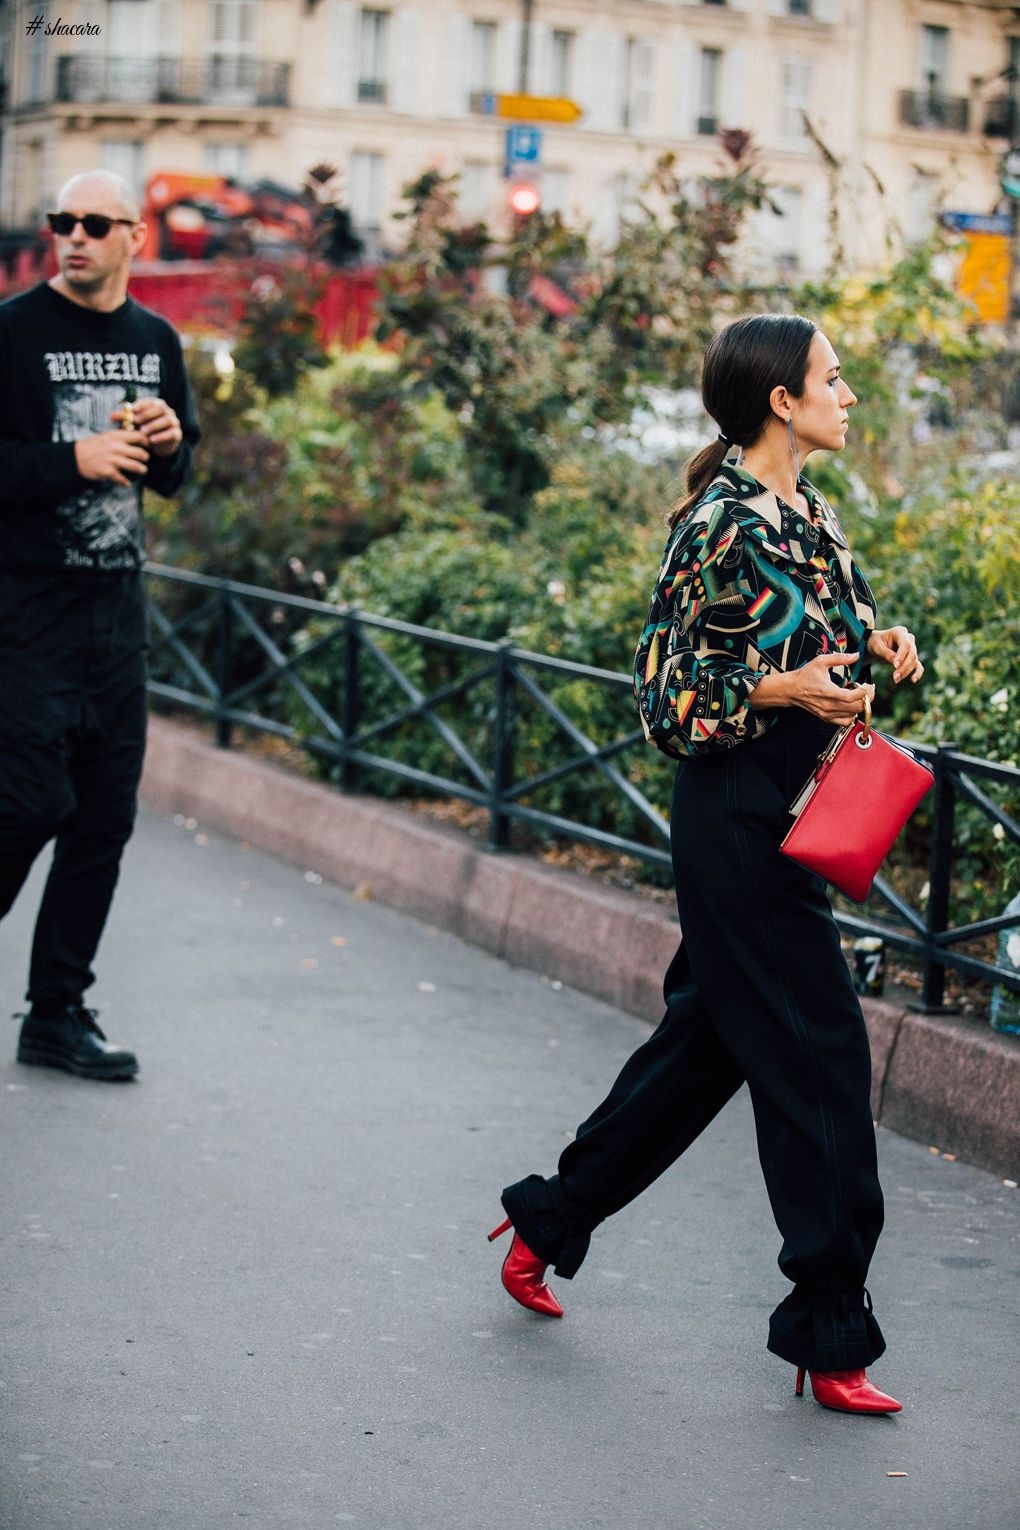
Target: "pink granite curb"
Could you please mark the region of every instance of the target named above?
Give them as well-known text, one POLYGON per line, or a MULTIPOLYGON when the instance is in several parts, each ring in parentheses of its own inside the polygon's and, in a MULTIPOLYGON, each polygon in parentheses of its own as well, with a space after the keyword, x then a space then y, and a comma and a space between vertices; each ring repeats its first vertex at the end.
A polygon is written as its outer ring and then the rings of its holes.
MULTIPOLYGON (((188 728, 153 717, 141 793, 144 803, 166 814, 181 813, 461 937, 515 964, 533 969, 656 1024, 662 1015, 661 980, 679 938, 677 922, 655 906, 572 873, 553 870, 517 854, 490 855, 466 835, 380 799, 344 794, 246 754, 218 749, 188 728)), ((1003 1175, 1020 1179, 1020 1045, 971 1022, 921 1016, 878 1000, 865 1000, 864 1008, 872 1043, 875 1115, 885 1126, 1003 1175)))

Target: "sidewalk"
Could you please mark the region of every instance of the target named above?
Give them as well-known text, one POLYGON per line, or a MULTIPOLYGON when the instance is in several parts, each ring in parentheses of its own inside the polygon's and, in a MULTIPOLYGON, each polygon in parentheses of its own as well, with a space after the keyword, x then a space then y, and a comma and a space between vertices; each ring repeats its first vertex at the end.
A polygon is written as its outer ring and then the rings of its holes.
MULTIPOLYGON (((990 1176, 879 1130, 888 1219, 871 1284, 891 1350, 874 1372, 906 1405, 892 1421, 840 1417, 792 1396, 792 1369, 765 1352, 767 1312, 785 1289, 743 1093, 648 1195, 600 1230, 578 1281, 556 1283, 568 1316, 556 1324, 523 1314, 499 1288, 500 1251, 485 1243, 502 1184, 528 1169, 545 1169, 645 1031, 640 1021, 256 852, 146 812, 131 847, 102 958, 96 1001, 113 1037, 138 1046, 143 1072, 137 1085, 98 1085, 15 1065, 12 1024, 2 1071, 4 1170, 0 1209, 3 1268, 0 1523, 4 1530, 329 1530, 341 1523, 373 1530, 659 1530, 1013 1530, 1019 1483, 1012 1408, 1020 1197, 990 1176)), ((4 1011, 17 1007, 40 874, 0 931, 4 1011)))
MULTIPOLYGON (((100 1085, 15 1065, 12 1023, 0 1075, 5 1166, 0 1201, 4 1285, 0 1305, 0 1525, 5 1530, 318 1530, 590 1530, 1013 1530, 1019 1488, 1014 1397, 1020 1195, 986 1173, 879 1130, 888 1220, 870 1285, 891 1349, 873 1373, 906 1403, 896 1419, 845 1418, 793 1397, 793 1370, 764 1351, 768 1311, 785 1289, 743 1092, 672 1171, 596 1234, 589 1262, 574 1282, 555 1282, 568 1316, 546 1323, 514 1306, 497 1283, 501 1253, 483 1238, 499 1216, 498 1188, 526 1170, 549 1170, 567 1134, 600 1097, 646 1027, 628 1015, 232 841, 145 812, 128 854, 94 997, 112 1038, 137 1046, 143 1065, 138 1084, 100 1085)), ((41 869, 0 932, 0 1009, 18 1009, 41 869)))
MULTIPOLYGON (((142 790, 146 800, 163 812, 180 812, 260 846, 351 889, 364 888, 381 902, 428 921, 513 962, 569 984, 655 1024, 662 1016, 661 981, 679 939, 675 918, 662 907, 575 874, 552 870, 524 855, 488 855, 475 840, 378 798, 349 796, 239 751, 219 751, 193 730, 153 718, 142 790)), ((1020 1041, 992 1033, 987 1025, 952 1017, 928 1017, 879 1001, 864 1001, 873 1054, 873 1108, 876 1121, 1009 1178, 1020 1179, 1020 1041)))

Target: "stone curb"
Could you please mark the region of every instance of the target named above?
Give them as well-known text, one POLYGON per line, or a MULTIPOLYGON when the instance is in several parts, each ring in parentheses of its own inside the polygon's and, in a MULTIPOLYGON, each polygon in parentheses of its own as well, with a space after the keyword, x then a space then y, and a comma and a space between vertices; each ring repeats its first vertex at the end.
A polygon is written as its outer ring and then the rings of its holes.
MULTIPOLYGON (((164 813, 181 813, 445 930, 520 966, 540 972, 655 1024, 662 1017, 661 978, 675 950, 679 926, 657 907, 572 873, 556 871, 517 854, 489 855, 466 835, 377 798, 348 795, 241 752, 221 750, 187 728, 153 716, 140 795, 146 804, 164 813)), ((883 1125, 1002 1175, 1020 1179, 1020 1045, 973 1022, 922 1016, 875 999, 863 1004, 872 1044, 875 1116, 883 1125)))

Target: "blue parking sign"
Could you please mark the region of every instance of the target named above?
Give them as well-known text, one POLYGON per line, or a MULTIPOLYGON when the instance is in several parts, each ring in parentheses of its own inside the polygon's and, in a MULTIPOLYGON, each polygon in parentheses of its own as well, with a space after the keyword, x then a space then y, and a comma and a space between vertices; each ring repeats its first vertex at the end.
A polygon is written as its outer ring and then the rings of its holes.
POLYGON ((542 130, 526 124, 515 124, 507 128, 505 142, 505 157, 507 166, 511 167, 516 164, 535 166, 541 162, 542 130))

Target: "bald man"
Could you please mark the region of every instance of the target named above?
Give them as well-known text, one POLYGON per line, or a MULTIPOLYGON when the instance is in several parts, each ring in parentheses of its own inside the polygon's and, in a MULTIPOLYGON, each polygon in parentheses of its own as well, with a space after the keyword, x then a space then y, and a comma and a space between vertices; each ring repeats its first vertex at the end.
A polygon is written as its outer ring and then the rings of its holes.
POLYGON ((69 180, 49 216, 59 274, 0 306, 0 919, 9 910, 38 854, 52 839, 54 854, 35 928, 18 1060, 94 1079, 125 1080, 139 1071, 135 1054, 108 1042, 82 996, 94 980, 92 965, 112 900, 123 849, 132 831, 144 747, 147 630, 143 586, 142 487, 171 497, 187 478, 199 432, 178 338, 169 323, 127 296, 129 266, 145 239, 138 200, 126 181, 103 171, 69 180))

